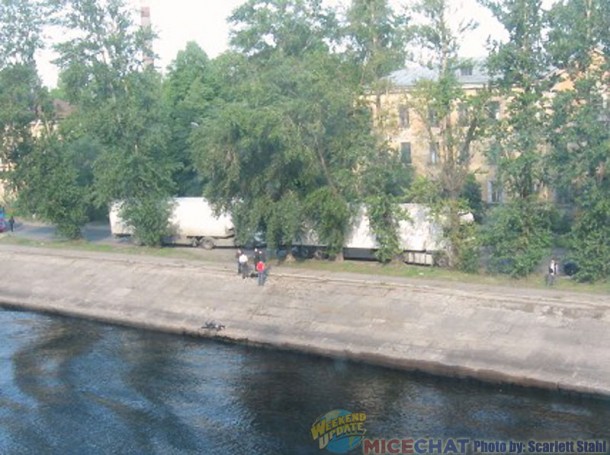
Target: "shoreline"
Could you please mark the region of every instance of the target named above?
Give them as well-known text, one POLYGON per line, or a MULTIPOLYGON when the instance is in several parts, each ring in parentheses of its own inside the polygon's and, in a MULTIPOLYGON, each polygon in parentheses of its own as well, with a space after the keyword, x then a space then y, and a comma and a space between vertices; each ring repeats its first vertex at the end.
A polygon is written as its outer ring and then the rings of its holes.
POLYGON ((451 283, 426 284, 399 278, 292 271, 273 272, 264 288, 238 277, 233 263, 224 265, 163 258, 54 250, 2 245, 0 251, 5 258, 0 264, 2 290, 1 306, 81 318, 138 328, 305 353, 427 374, 581 394, 598 398, 610 398, 610 365, 607 348, 610 344, 610 300, 607 296, 510 289, 503 292, 480 285, 453 288, 451 283), (219 332, 200 328, 209 319, 223 324, 227 327, 219 332))

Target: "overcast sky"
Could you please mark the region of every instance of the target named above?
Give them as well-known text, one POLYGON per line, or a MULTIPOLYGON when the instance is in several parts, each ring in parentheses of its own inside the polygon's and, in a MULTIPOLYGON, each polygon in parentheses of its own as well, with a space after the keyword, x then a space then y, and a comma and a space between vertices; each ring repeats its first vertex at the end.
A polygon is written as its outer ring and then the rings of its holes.
MULTIPOLYGON (((205 51, 210 58, 214 58, 227 49, 229 32, 226 20, 237 6, 245 2, 245 0, 129 0, 136 9, 142 4, 150 6, 152 27, 160 37, 154 44, 154 51, 160 57, 156 64, 163 71, 176 56, 177 52, 183 49, 188 41, 196 41, 205 51)), ((478 31, 472 33, 464 49, 464 55, 470 57, 483 55, 484 49, 483 43, 488 35, 499 28, 492 21, 490 14, 475 5, 475 0, 455 0, 463 6, 457 9, 462 13, 481 22, 481 26, 478 31)), ((47 52, 38 60, 45 84, 52 87, 56 85, 57 71, 50 63, 52 56, 47 52)), ((325 0, 330 4, 345 4, 347 0, 325 0)), ((405 0, 394 0, 394 4, 409 3, 405 0)))

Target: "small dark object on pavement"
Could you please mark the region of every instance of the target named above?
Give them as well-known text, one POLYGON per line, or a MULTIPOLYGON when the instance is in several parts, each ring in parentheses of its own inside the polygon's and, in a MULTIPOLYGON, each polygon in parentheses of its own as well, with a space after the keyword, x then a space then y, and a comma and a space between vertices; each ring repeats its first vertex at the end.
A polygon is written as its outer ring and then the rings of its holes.
POLYGON ((214 330, 219 331, 225 328, 225 325, 218 323, 214 321, 208 321, 200 328, 214 330))

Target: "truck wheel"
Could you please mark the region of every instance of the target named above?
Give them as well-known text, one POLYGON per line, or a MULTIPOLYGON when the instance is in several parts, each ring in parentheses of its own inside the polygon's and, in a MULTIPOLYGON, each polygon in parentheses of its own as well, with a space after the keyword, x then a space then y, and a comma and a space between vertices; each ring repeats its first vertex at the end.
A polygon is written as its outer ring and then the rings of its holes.
POLYGON ((214 242, 212 239, 206 238, 202 240, 201 239, 200 246, 203 248, 207 250, 210 250, 214 248, 215 246, 214 242))

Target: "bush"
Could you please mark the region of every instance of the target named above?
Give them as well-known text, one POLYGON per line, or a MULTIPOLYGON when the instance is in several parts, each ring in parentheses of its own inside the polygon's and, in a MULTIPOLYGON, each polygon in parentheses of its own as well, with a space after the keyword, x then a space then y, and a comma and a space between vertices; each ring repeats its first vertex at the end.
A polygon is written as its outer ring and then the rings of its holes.
POLYGON ((507 274, 513 277, 521 277, 532 273, 540 263, 544 256, 550 253, 551 236, 550 229, 550 212, 549 207, 534 200, 526 200, 511 201, 494 209, 488 215, 488 222, 485 226, 483 238, 484 244, 489 248, 490 254, 489 268, 491 272, 507 274))
POLYGON ((169 224, 170 215, 173 207, 169 200, 166 198, 151 196, 146 198, 130 199, 126 201, 121 209, 121 216, 126 222, 130 226, 134 229, 134 237, 137 242, 147 246, 160 246, 163 238, 171 234, 169 224))

